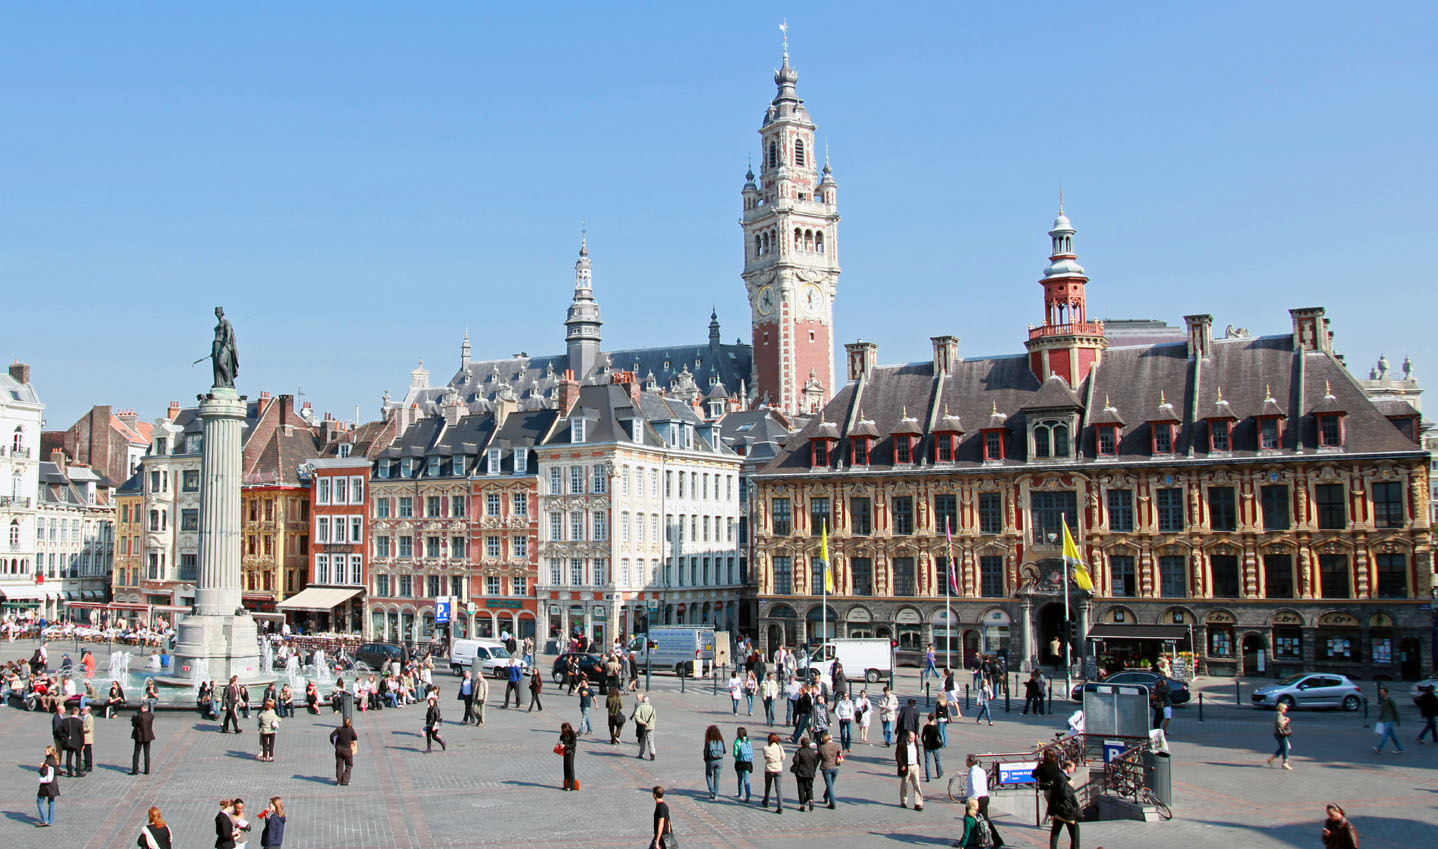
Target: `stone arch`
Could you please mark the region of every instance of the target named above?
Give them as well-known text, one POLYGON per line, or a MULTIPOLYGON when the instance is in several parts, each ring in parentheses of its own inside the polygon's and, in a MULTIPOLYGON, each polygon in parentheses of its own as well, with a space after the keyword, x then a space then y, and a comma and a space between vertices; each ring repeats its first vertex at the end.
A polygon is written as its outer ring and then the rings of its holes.
POLYGON ((1191 608, 1181 605, 1174 605, 1165 609, 1157 618, 1156 624, 1168 625, 1173 624, 1190 624, 1197 625, 1200 621, 1191 608), (1182 617, 1180 621, 1176 619, 1176 614, 1182 617))

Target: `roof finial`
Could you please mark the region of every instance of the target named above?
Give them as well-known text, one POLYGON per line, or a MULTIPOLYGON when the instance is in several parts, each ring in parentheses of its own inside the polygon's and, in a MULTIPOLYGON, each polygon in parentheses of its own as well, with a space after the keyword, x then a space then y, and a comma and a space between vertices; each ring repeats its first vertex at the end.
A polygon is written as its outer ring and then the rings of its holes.
POLYGON ((1216 403, 1223 403, 1223 399, 1221 387, 1217 387, 1217 394, 1216 403))
POLYGON ((1268 401, 1274 400, 1272 396, 1271 389, 1271 384, 1265 384, 1265 400, 1268 401))
POLYGON ((1110 397, 1106 392, 1105 399, 1105 405, 1104 409, 1113 409, 1110 399, 1110 397))
POLYGON ((587 219, 581 219, 581 241, 580 256, 587 256, 587 219))
POLYGON ((1333 397, 1331 389, 1331 384, 1329 380, 1325 380, 1325 397, 1333 397))
POLYGON ((1164 390, 1161 390, 1160 397, 1160 407, 1167 405, 1166 398, 1164 390))
POLYGON ((996 401, 993 401, 991 415, 997 415, 998 413, 996 401))
POLYGON ((1059 214, 1062 215, 1064 214, 1063 190, 1061 183, 1059 186, 1059 214))
POLYGON ((778 27, 783 34, 782 38, 783 50, 783 58, 786 64, 788 59, 787 21, 785 18, 778 27))

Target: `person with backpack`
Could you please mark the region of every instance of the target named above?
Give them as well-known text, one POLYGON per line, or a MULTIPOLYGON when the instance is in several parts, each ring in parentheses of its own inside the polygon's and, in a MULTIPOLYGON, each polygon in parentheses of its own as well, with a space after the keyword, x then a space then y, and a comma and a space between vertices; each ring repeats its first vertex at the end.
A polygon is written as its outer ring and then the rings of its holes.
POLYGON ((735 738, 732 752, 737 783, 736 794, 736 801, 742 799, 746 805, 751 802, 752 792, 750 780, 753 769, 753 758, 754 754, 752 741, 748 737, 746 728, 739 727, 735 738))
POLYGON ((719 781, 725 750, 724 740, 720 731, 715 725, 711 725, 706 729, 704 743, 702 752, 710 801, 717 801, 719 781))
POLYGON ((977 798, 971 797, 966 802, 962 836, 951 845, 965 849, 990 849, 995 846, 991 827, 987 819, 979 810, 979 804, 977 798))

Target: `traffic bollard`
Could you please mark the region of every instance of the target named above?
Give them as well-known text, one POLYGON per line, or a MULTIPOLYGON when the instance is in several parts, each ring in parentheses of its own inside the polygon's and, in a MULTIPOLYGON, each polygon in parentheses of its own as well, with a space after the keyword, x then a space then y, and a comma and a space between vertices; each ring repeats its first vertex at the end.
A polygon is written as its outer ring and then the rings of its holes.
POLYGON ((966 683, 965 686, 965 695, 964 706, 965 710, 968 710, 970 706, 969 699, 969 693, 970 685, 966 683))
POLYGON ((1367 697, 1363 695, 1362 699, 1363 725, 1364 729, 1369 727, 1369 703, 1367 697))
POLYGON ((686 680, 688 676, 684 671, 681 664, 680 678, 681 684, 681 693, 684 693, 686 688, 686 680))
POLYGON ((1198 721, 1203 723, 1204 719, 1203 706, 1204 708, 1204 697, 1202 692, 1199 693, 1198 708, 1198 721))
POLYGON ((1052 713, 1052 696, 1053 684, 1052 680, 1049 680, 1048 685, 1046 712, 1050 714, 1052 713))
POLYGON ((1237 679, 1235 679, 1235 706, 1242 706, 1241 697, 1241 682, 1237 679))
POLYGON ((1010 696, 1007 688, 1005 688, 1005 695, 1004 693, 1005 704, 1004 709, 1005 713, 1010 713, 1010 696))
POLYGON ((926 680, 924 684, 925 696, 928 706, 933 706, 933 701, 930 692, 930 683, 926 680))

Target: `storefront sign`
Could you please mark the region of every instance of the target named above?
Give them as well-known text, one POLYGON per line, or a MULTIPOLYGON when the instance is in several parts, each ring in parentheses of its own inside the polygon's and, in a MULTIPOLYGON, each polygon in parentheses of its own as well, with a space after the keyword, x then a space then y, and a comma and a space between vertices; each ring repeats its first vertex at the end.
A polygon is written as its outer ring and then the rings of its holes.
POLYGON ((1039 764, 1035 761, 1003 763, 999 765, 999 785, 1031 784, 1035 782, 1031 774, 1039 764))
POLYGON ((518 599, 498 598, 488 598, 484 600, 484 607, 487 609, 518 609, 522 608, 522 601, 518 599))
POLYGON ((918 624, 922 622, 922 618, 918 611, 912 608, 903 608, 898 611, 895 618, 895 622, 906 624, 918 624))
POLYGON ((605 607, 597 605, 593 607, 592 618, 596 620, 602 620, 607 619, 607 611, 605 607))

